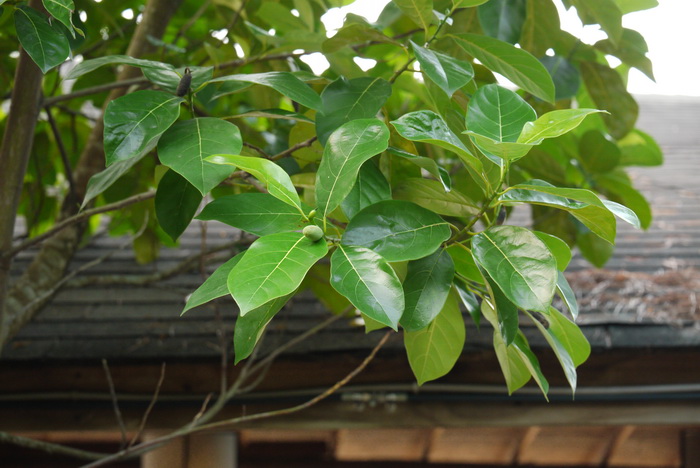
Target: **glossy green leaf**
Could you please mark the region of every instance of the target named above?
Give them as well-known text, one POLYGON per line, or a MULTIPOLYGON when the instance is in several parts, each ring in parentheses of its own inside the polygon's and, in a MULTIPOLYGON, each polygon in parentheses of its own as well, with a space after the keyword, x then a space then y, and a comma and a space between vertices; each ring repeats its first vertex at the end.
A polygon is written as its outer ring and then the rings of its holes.
POLYGON ((616 231, 616 224, 614 216, 597 196, 591 191, 584 189, 574 189, 557 187, 540 180, 532 180, 525 184, 519 184, 506 189, 505 193, 499 198, 502 202, 509 203, 517 202, 544 205, 566 210, 599 236, 610 243, 614 243, 616 231))
POLYGON ((317 110, 321 109, 321 100, 318 94, 300 79, 290 72, 273 71, 273 72, 250 74, 239 74, 220 77, 211 80, 212 83, 230 81, 256 84, 272 88, 292 100, 306 107, 317 110))
POLYGON ((555 86, 555 100, 569 99, 577 95, 581 85, 581 75, 578 69, 568 60, 564 57, 556 55, 554 56, 543 56, 540 60, 550 74, 555 86))
POLYGON ((256 235, 263 236, 280 232, 299 230, 303 225, 304 220, 298 209, 291 206, 266 193, 243 193, 219 197, 207 205, 196 218, 202 220, 216 220, 256 235))
POLYGON ((391 188, 387 180, 373 161, 367 161, 361 167, 354 186, 348 195, 341 203, 341 208, 348 219, 352 219, 356 213, 369 206, 380 201, 391 199, 391 188))
POLYGON ((117 162, 133 158, 139 158, 153 149, 161 136, 178 118, 180 111, 180 104, 184 99, 163 92, 150 90, 144 90, 131 93, 110 102, 105 112, 104 119, 104 145, 106 165, 109 166, 117 162))
POLYGON ((480 87, 470 100, 466 118, 466 127, 468 131, 487 137, 496 142, 520 142, 518 138, 527 122, 535 121, 537 116, 533 108, 514 92, 495 84, 480 87))
POLYGON ((387 81, 381 78, 364 77, 348 80, 342 77, 327 86, 321 94, 322 110, 316 114, 316 130, 320 144, 325 145, 328 138, 335 130, 344 124, 353 120, 374 118, 392 93, 392 87, 387 81))
POLYGON ((270 195, 296 208, 302 213, 301 203, 299 196, 288 174, 278 165, 271 161, 260 158, 227 154, 219 154, 206 158, 206 160, 218 164, 231 165, 249 173, 255 177, 265 185, 270 195))
POLYGON ((453 132, 439 115, 431 111, 424 110, 405 114, 400 118, 391 122, 398 133, 407 140, 436 145, 456 154, 476 173, 484 187, 488 187, 488 182, 483 174, 484 170, 482 162, 471 153, 457 135, 453 132))
POLYGON ((426 31, 428 31, 433 19, 433 0, 393 0, 393 3, 407 16, 415 23, 426 31))
POLYGON ((183 176, 204 195, 228 177, 234 170, 228 166, 214 163, 206 159, 212 155, 224 153, 239 153, 242 148, 242 141, 239 129, 233 124, 222 119, 207 117, 177 122, 165 132, 158 143, 158 154, 161 162, 183 176))
POLYGON ((445 193, 443 185, 436 181, 427 179, 415 178, 406 178, 397 185, 394 189, 394 199, 408 201, 441 215, 459 217, 464 218, 475 215, 479 212, 479 208, 475 202, 469 199, 457 190, 453 190, 445 193))
POLYGON ((508 142, 497 142, 488 137, 468 131, 463 132, 469 135, 476 146, 494 163, 499 166, 503 163, 499 160, 515 161, 521 159, 529 153, 533 146, 529 144, 508 142))
POLYGON ((490 0, 453 0, 453 5, 456 7, 467 8, 471 7, 478 6, 485 3, 490 0))
POLYGON ((526 122, 517 140, 519 143, 534 144, 538 144, 545 139, 558 137, 574 129, 590 114, 602 112, 596 109, 563 109, 549 112, 543 115, 533 122, 526 122))
MULTIPOLYGON (((164 90, 175 93, 182 77, 185 73, 185 67, 181 67, 176 69, 147 67, 143 67, 144 76, 151 82, 157 85, 164 90)), ((195 91, 213 78, 213 67, 200 67, 194 66, 189 68, 191 73, 191 79, 190 90, 195 91)))
POLYGON ((623 138, 617 142, 621 152, 620 164, 624 166, 657 166, 663 164, 663 153, 661 149, 651 136, 640 130, 634 129, 623 138))
POLYGON ((595 179, 595 185, 600 190, 604 190, 608 197, 620 202, 634 211, 638 218, 642 229, 648 229, 652 221, 652 211, 649 203, 643 195, 631 185, 632 183, 628 176, 623 171, 614 171, 602 175, 598 175, 595 179))
POLYGON ((602 268, 611 257, 614 251, 614 244, 607 242, 586 228, 584 232, 578 232, 576 235, 576 244, 582 256, 598 268, 602 268))
POLYGON ((648 52, 648 47, 644 38, 639 32, 629 29, 623 29, 621 38, 616 45, 609 39, 597 42, 594 47, 607 55, 612 55, 617 57, 624 63, 639 70, 653 81, 655 80, 653 72, 652 62, 646 55, 648 52))
POLYGON ((454 274, 454 264, 449 254, 444 249, 440 249, 426 257, 408 262, 407 274, 403 284, 405 303, 405 309, 400 321, 401 326, 408 331, 418 331, 429 325, 438 314, 444 305, 451 287, 454 274))
POLYGON ((401 283, 395 272, 384 258, 371 250, 361 247, 339 245, 331 258, 331 285, 340 293, 349 299, 356 308, 372 319, 396 330, 405 306, 403 291, 401 283))
POLYGON ((450 97, 456 92, 472 80, 474 73, 471 63, 466 61, 457 59, 445 54, 421 47, 411 41, 411 45, 423 72, 450 97))
POLYGON ((325 241, 312 242, 300 232, 285 232, 261 237, 251 244, 242 259, 231 271, 228 278, 228 289, 238 305, 241 317, 274 299, 291 294, 298 288, 307 272, 317 261, 326 255, 328 248, 325 241))
POLYGON ((520 330, 511 346, 520 356, 523 363, 540 388, 546 399, 549 388, 549 384, 542 371, 538 360, 534 352, 532 352, 525 336, 520 330))
POLYGON ((553 102, 555 95, 555 89, 550 75, 541 63, 527 51, 517 48, 505 42, 490 37, 467 33, 452 36, 459 46, 491 70, 501 74, 526 91, 546 101, 553 102))
POLYGON ((579 142, 579 156, 584 168, 589 172, 594 173, 603 173, 611 171, 618 166, 621 156, 621 152, 615 143, 607 139, 605 135, 599 130, 589 130, 580 137, 579 142))
POLYGON ((458 306, 458 301, 455 293, 451 292, 441 311, 427 327, 417 331, 404 331, 404 343, 411 368, 420 386, 426 382, 440 378, 446 374, 453 368, 462 352, 466 337, 466 331, 463 317, 458 306))
POLYGON ((234 347, 234 365, 251 355, 256 345, 260 339, 267 325, 295 293, 292 293, 287 295, 276 298, 250 311, 245 316, 239 316, 236 320, 233 339, 234 347))
POLYGON ((641 228, 641 224, 639 219, 634 211, 627 207, 616 202, 609 200, 602 200, 603 203, 608 210, 621 219, 631 225, 639 229, 641 228))
MULTIPOLYGON (((75 8, 73 0, 42 0, 42 3, 47 12, 64 25, 74 39, 75 37, 75 28, 72 21, 72 14, 75 8)), ((84 35, 81 30, 81 35, 84 35)))
POLYGON ((555 258, 544 243, 530 231, 522 227, 510 226, 498 226, 479 233, 472 240, 472 252, 476 261, 489 275, 509 300, 522 309, 533 310, 546 313, 551 303, 557 280, 557 266, 555 258))
POLYGON ((324 154, 317 173, 316 184, 316 199, 317 209, 320 216, 326 216, 338 206, 352 190, 361 166, 370 158, 382 152, 388 147, 389 131, 383 123, 376 119, 359 119, 346 123, 331 134, 324 149, 324 154))
POLYGON ((572 315, 575 321, 578 316, 579 309, 575 294, 570 285, 568 281, 564 275, 562 271, 560 271, 558 276, 557 287, 557 292, 567 306, 572 315))
POLYGON ((436 214, 413 203, 396 200, 389 200, 377 203, 366 208, 357 214, 348 225, 341 241, 342 245, 366 247, 378 253, 391 262, 419 259, 431 254, 437 250, 441 243, 448 239, 451 231, 447 223, 436 214))
POLYGON ((531 375, 523 359, 523 357, 516 346, 507 346, 501 334, 498 330, 496 315, 495 311, 492 306, 488 301, 482 301, 481 306, 482 315, 491 323, 494 328, 493 339, 493 345, 501 370, 506 382, 508 393, 511 394, 518 389, 525 385, 530 379, 531 375))
POLYGON ((557 269, 562 272, 566 269, 572 258, 571 249, 567 243, 555 236, 539 231, 532 231, 548 248, 557 261, 557 269))
POLYGON ((71 69, 67 74, 65 80, 76 79, 100 67, 107 65, 121 65, 123 64, 141 68, 151 68, 167 70, 174 70, 171 65, 155 61, 139 59, 123 55, 110 55, 83 61, 71 69))
POLYGON ((584 60, 580 65, 582 76, 590 97, 598 108, 610 112, 602 117, 611 135, 617 139, 621 139, 633 129, 639 113, 639 108, 637 103, 627 90, 624 82, 618 72, 604 65, 584 60))
POLYGON ((525 20, 526 16, 526 0, 491 0, 478 7, 478 16, 481 27, 485 34, 492 37, 511 44, 515 44, 519 41, 525 20))
POLYGON ((18 5, 15 9, 14 17, 16 34, 21 45, 44 74, 54 67, 64 62, 69 55, 70 49, 68 39, 61 33, 59 29, 49 24, 47 17, 30 7, 23 5, 18 5))
POLYGON ((479 302, 475 294, 469 291, 462 280, 454 280, 454 286, 459 296, 461 303, 470 315, 478 330, 480 327, 481 314, 480 309, 479 302))
POLYGON ((333 288, 330 281, 331 275, 329 262, 319 262, 312 267, 302 283, 302 289, 306 288, 310 289, 323 305, 331 312, 338 315, 343 314, 347 314, 351 305, 350 301, 333 288))
POLYGON ((369 41, 376 43, 387 43, 398 44, 395 40, 385 35, 380 31, 366 24, 358 23, 350 23, 343 26, 335 35, 323 42, 322 48, 324 53, 330 54, 337 51, 346 46, 352 46, 366 43, 369 41))
POLYGON ((158 185, 155 200, 155 210, 158 221, 163 230, 175 241, 180 237, 192 220, 203 198, 199 191, 180 175, 172 170, 168 170, 161 179, 158 185))
POLYGON ((239 253, 220 266, 187 298, 186 304, 181 315, 193 308, 229 294, 227 282, 230 272, 233 268, 243 257, 243 253, 239 253))
POLYGON ((393 147, 389 147, 388 150, 393 154, 408 160, 426 171, 441 183, 445 192, 450 192, 452 184, 449 172, 443 167, 438 165, 436 161, 427 157, 418 156, 408 152, 393 147))

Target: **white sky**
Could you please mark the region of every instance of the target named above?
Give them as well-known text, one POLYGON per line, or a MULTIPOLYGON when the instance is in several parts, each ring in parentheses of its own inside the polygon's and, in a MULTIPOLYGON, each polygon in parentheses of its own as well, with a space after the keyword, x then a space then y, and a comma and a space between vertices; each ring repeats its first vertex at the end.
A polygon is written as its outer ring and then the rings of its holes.
MULTIPOLYGON (((700 96, 700 23, 700 0, 659 0, 659 6, 653 9, 629 14, 623 17, 623 26, 639 31, 646 39, 649 47, 649 56, 653 63, 657 83, 653 82, 636 69, 631 70, 629 81, 629 88, 632 93, 643 94, 684 95, 700 96)), ((323 19, 328 29, 339 28, 346 13, 350 12, 364 16, 374 22, 389 0, 358 0, 353 3, 340 9, 333 9, 326 14, 323 19)), ((562 25, 564 29, 582 38, 585 43, 592 43, 606 36, 595 26, 582 27, 574 11, 570 11, 562 14, 562 25)))

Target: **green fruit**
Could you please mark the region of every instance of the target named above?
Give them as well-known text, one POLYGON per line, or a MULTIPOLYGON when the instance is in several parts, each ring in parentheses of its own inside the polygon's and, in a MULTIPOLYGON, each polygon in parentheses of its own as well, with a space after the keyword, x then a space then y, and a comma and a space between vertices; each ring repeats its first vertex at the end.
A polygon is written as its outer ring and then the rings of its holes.
POLYGON ((302 234, 309 239, 314 242, 318 241, 324 237, 324 233, 321 228, 315 225, 308 225, 303 229, 302 234))

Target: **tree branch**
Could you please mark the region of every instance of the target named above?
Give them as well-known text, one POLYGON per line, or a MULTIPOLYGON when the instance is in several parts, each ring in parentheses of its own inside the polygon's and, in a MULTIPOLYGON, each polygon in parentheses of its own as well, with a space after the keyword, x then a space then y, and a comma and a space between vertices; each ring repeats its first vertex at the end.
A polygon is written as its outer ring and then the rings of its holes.
POLYGON ((11 258, 21 251, 40 243, 56 234, 67 227, 80 223, 85 220, 94 215, 117 210, 124 207, 155 197, 155 191, 148 191, 114 203, 90 209, 73 216, 62 221, 49 230, 34 238, 28 239, 16 246, 3 253, 0 258, 11 258))
POLYGON ((115 388, 109 367, 106 359, 103 358, 101 361, 107 380, 113 408, 118 425, 120 429, 121 439, 121 448, 125 448, 127 443, 126 429, 122 415, 120 410, 115 388))
POLYGON ((87 96, 121 88, 127 88, 133 85, 137 85, 149 83, 147 79, 143 77, 136 77, 95 86, 82 89, 66 94, 46 98, 43 102, 43 106, 52 106, 57 103, 74 99, 80 97, 87 96))
POLYGON ((15 435, 4 432, 0 432, 0 442, 10 443, 18 446, 35 450, 39 450, 51 454, 64 455, 86 460, 100 460, 109 454, 82 450, 59 444, 52 443, 15 435))
POLYGON ((319 137, 315 136, 296 144, 289 148, 275 155, 270 157, 271 160, 276 161, 292 154, 296 151, 303 148, 311 146, 319 137))

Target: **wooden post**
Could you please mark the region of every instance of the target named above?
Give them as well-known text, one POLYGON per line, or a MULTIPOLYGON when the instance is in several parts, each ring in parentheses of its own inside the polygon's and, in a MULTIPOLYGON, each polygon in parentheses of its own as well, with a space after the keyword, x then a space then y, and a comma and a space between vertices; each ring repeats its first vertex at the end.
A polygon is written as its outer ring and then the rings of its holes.
MULTIPOLYGON (((222 468, 237 468, 238 439, 236 433, 228 432, 216 432, 214 433, 196 434, 176 439, 168 444, 163 446, 144 455, 141 460, 141 468, 209 468, 213 467, 222 468)), ((144 440, 152 440, 166 433, 149 432, 144 435, 144 440)))

